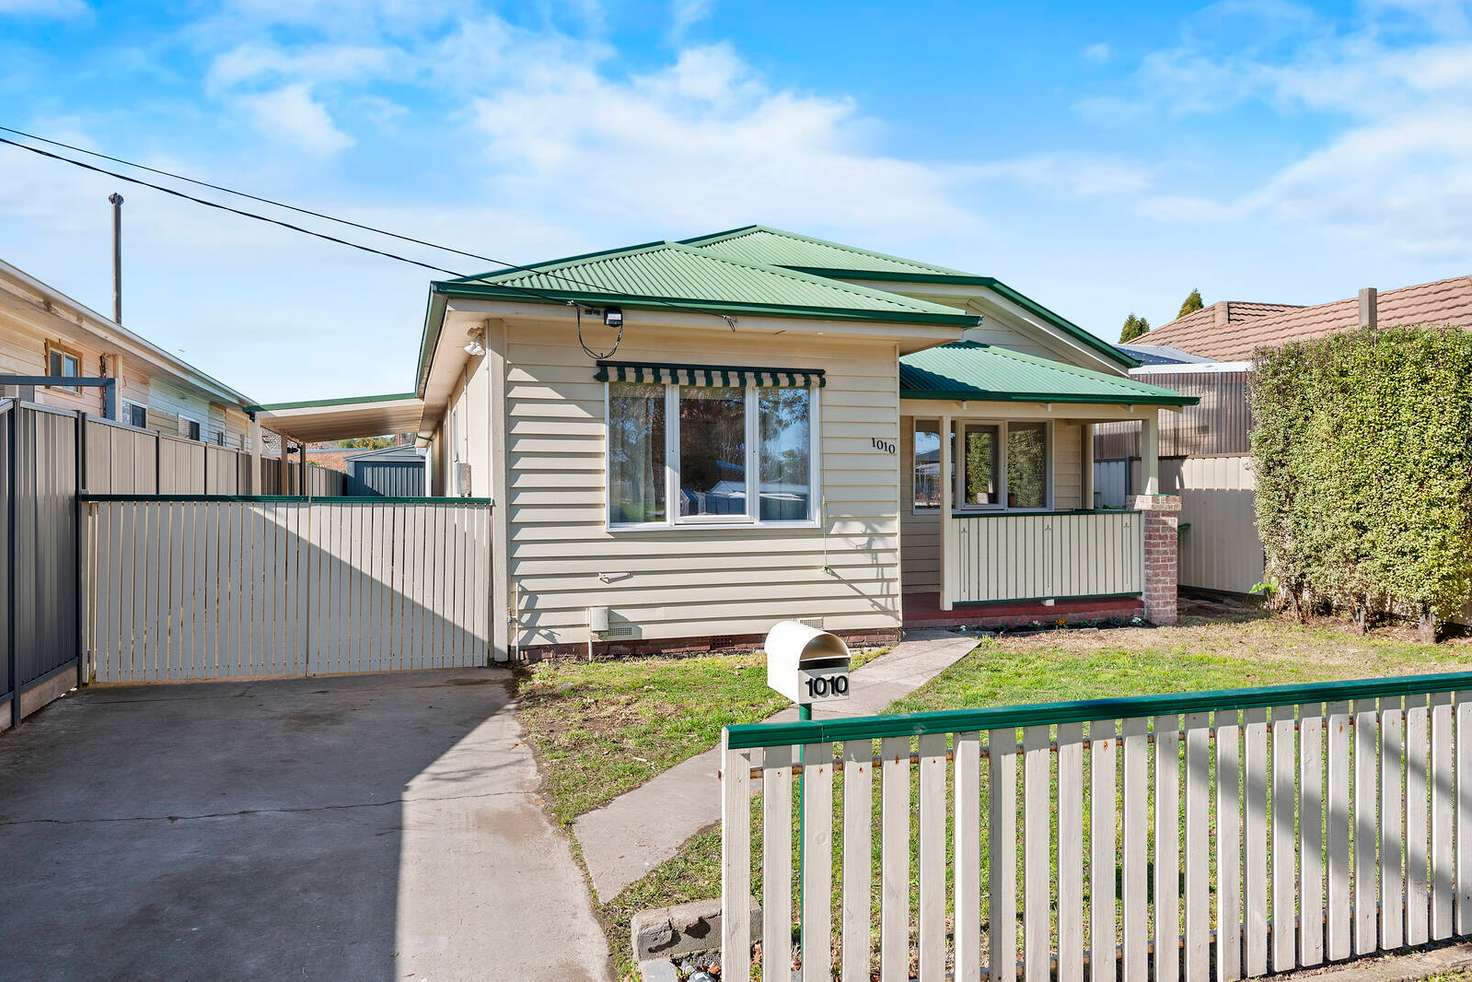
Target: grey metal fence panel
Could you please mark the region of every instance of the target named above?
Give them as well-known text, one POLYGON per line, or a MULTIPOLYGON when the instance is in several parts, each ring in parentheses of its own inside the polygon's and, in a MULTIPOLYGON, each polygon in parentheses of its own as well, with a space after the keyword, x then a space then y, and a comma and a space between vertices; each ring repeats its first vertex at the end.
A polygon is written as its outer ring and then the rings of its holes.
POLYGON ((1128 505, 1130 470, 1129 461, 1122 459, 1114 460, 1096 460, 1094 467, 1094 486, 1097 498, 1097 506, 1107 508, 1122 508, 1128 505))
POLYGON ((0 730, 8 728, 12 720, 11 700, 14 696, 15 683, 11 647, 11 613, 9 600, 10 514, 10 491, 11 481, 10 458, 10 422, 15 403, 6 401, 0 404, 0 615, 4 616, 0 623, 0 730))
POLYGON ((347 493, 354 496, 417 497, 426 495, 425 482, 425 468, 422 461, 363 460, 350 463, 347 493))
POLYGON ((15 594, 16 606, 14 610, 16 681, 18 690, 71 663, 79 654, 76 502, 78 418, 75 414, 22 404, 19 408, 16 482, 15 594))

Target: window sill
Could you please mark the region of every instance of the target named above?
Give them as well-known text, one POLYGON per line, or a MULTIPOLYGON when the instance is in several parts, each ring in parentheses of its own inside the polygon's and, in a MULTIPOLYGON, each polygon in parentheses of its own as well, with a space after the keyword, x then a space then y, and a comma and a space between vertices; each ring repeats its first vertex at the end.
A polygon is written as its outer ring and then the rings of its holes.
POLYGON ((811 531, 818 530, 822 527, 817 521, 812 520, 800 522, 783 522, 689 523, 636 525, 606 525, 605 530, 611 534, 657 534, 714 531, 747 531, 756 532, 811 531))

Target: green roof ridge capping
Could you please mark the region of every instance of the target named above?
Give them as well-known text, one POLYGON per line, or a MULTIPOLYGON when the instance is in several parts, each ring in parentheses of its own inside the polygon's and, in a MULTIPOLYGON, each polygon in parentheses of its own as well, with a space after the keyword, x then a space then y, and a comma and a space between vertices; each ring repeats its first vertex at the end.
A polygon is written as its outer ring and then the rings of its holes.
POLYGON ((986 288, 1014 303, 1094 350, 1127 367, 1138 367, 1141 363, 1138 359, 997 279, 822 239, 768 226, 751 225, 681 240, 687 244, 749 262, 780 266, 820 276, 912 283, 939 283, 986 288), (860 264, 845 265, 818 261, 822 256, 834 252, 866 260, 860 264), (742 241, 758 237, 782 240, 783 244, 772 249, 742 241))
POLYGON ((901 398, 964 401, 1060 402, 1103 405, 1130 405, 1134 404, 1180 406, 1198 404, 1199 398, 1125 377, 1087 369, 1009 349, 972 341, 957 341, 901 356, 899 369, 901 398))

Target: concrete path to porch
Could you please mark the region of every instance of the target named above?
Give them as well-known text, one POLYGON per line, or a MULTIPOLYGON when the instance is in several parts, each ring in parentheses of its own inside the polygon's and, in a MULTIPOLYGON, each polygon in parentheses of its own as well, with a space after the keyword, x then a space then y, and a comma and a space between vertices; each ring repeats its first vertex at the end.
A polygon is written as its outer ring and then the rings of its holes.
MULTIPOLYGON (((720 820, 718 749, 713 748, 666 771, 601 808, 577 818, 574 828, 595 892, 603 903, 675 855, 689 838, 720 820)), ((859 669, 852 677, 852 695, 847 701, 820 705, 814 711, 815 718, 872 715, 911 692, 973 650, 978 639, 941 630, 910 632, 892 651, 859 669)), ((795 719, 795 709, 787 709, 767 721, 795 719)))
POLYGON ((0 740, 0 943, 6 979, 112 979, 483 980, 612 982, 607 946, 570 848, 540 807, 538 772, 514 711, 507 670, 464 669, 369 676, 91 688, 54 704, 0 740))

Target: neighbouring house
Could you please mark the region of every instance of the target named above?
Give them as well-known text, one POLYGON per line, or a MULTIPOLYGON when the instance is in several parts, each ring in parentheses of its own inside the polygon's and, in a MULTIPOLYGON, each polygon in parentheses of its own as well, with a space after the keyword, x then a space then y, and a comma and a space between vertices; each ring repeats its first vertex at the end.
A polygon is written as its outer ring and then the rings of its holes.
MULTIPOLYGON (((167 351, 6 262, 0 260, 0 374, 26 376, 109 377, 116 380, 115 418, 126 425, 233 449, 249 449, 253 401, 167 351)), ((46 387, 35 390, 37 402, 100 416, 108 415, 103 390, 95 387, 46 387)))
POLYGON ((1046 623, 1143 615, 1162 624, 1175 619, 1175 499, 1156 494, 1153 448, 1159 408, 1176 411, 1197 399, 1130 378, 1137 360, 992 277, 981 276, 754 225, 676 242, 653 242, 431 284, 417 375, 420 441, 429 446, 431 493, 494 498, 493 643, 498 657, 723 647, 757 640, 777 619, 798 618, 856 639, 890 640, 906 625, 1046 623), (1093 429, 1102 422, 1137 420, 1146 431, 1143 493, 1118 512, 1093 508, 1093 429))
MULTIPOLYGON (((1140 381, 1198 397, 1198 402, 1179 413, 1161 413, 1158 436, 1162 488, 1181 497, 1180 584, 1185 587, 1232 593, 1248 593, 1263 577, 1263 551, 1255 525, 1254 479, 1251 467, 1249 389, 1254 353, 1259 349, 1361 328, 1424 325, 1472 327, 1472 276, 1462 276, 1382 292, 1366 287, 1355 297, 1317 305, 1221 301, 1159 327, 1122 347, 1142 363, 1129 372, 1140 381)), ((1100 426, 1095 433, 1096 482, 1106 503, 1121 503, 1140 482, 1140 426, 1136 422, 1100 426)))

